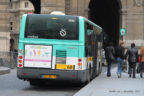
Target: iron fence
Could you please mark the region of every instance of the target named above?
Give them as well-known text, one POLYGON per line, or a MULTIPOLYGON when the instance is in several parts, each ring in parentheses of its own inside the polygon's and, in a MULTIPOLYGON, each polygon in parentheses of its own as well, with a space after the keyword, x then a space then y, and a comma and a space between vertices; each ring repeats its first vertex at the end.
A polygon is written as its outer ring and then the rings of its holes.
POLYGON ((12 69, 16 67, 17 65, 17 58, 18 52, 14 52, 13 51, 9 52, 0 52, 0 66, 7 67, 12 69))

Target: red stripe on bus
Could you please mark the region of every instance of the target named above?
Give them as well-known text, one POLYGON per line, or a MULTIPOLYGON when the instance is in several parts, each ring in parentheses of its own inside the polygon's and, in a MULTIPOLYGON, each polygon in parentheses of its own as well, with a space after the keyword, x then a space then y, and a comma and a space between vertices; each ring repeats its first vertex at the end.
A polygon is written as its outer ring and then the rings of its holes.
POLYGON ((45 60, 33 59, 26 59, 23 61, 27 61, 36 62, 51 62, 51 60, 45 60))

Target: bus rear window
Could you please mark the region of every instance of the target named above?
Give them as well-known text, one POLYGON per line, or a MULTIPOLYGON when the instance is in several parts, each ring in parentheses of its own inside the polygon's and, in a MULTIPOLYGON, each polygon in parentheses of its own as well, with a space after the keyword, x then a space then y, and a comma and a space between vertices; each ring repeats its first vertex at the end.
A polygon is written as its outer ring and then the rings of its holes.
POLYGON ((77 19, 79 18, 72 16, 65 16, 49 15, 28 15, 27 20, 25 34, 25 38, 33 38, 50 39, 55 39, 72 40, 78 40, 79 38, 78 25, 78 21, 77 19))

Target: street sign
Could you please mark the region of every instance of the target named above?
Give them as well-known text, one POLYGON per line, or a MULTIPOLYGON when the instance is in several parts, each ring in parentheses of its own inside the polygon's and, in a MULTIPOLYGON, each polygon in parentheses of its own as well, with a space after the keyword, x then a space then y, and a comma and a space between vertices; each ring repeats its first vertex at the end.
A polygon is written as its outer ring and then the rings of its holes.
POLYGON ((120 32, 121 36, 124 36, 126 32, 126 30, 127 29, 124 28, 120 29, 120 32))

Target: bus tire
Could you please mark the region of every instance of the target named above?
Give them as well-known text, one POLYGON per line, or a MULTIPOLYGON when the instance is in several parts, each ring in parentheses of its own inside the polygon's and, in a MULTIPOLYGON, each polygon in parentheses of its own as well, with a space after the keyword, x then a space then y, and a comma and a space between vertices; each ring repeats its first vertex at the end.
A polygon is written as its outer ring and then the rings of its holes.
POLYGON ((99 75, 102 71, 102 64, 99 64, 99 75))
POLYGON ((86 84, 88 84, 91 80, 91 67, 88 71, 87 80, 86 84))
POLYGON ((32 80, 28 82, 31 84, 29 85, 34 86, 41 86, 45 85, 45 82, 39 81, 34 81, 32 80))
POLYGON ((140 77, 143 78, 143 72, 140 72, 140 77))
POLYGON ((39 84, 36 83, 38 82, 30 81, 29 82, 31 86, 35 86, 39 84))
POLYGON ((99 76, 100 72, 99 74, 100 70, 99 67, 100 68, 99 64, 100 66, 99 62, 97 65, 99 66, 97 66, 98 68, 96 68, 96 77, 99 76))
POLYGON ((90 66, 92 65, 90 65, 89 69, 90 81, 93 79, 93 68, 90 66))

